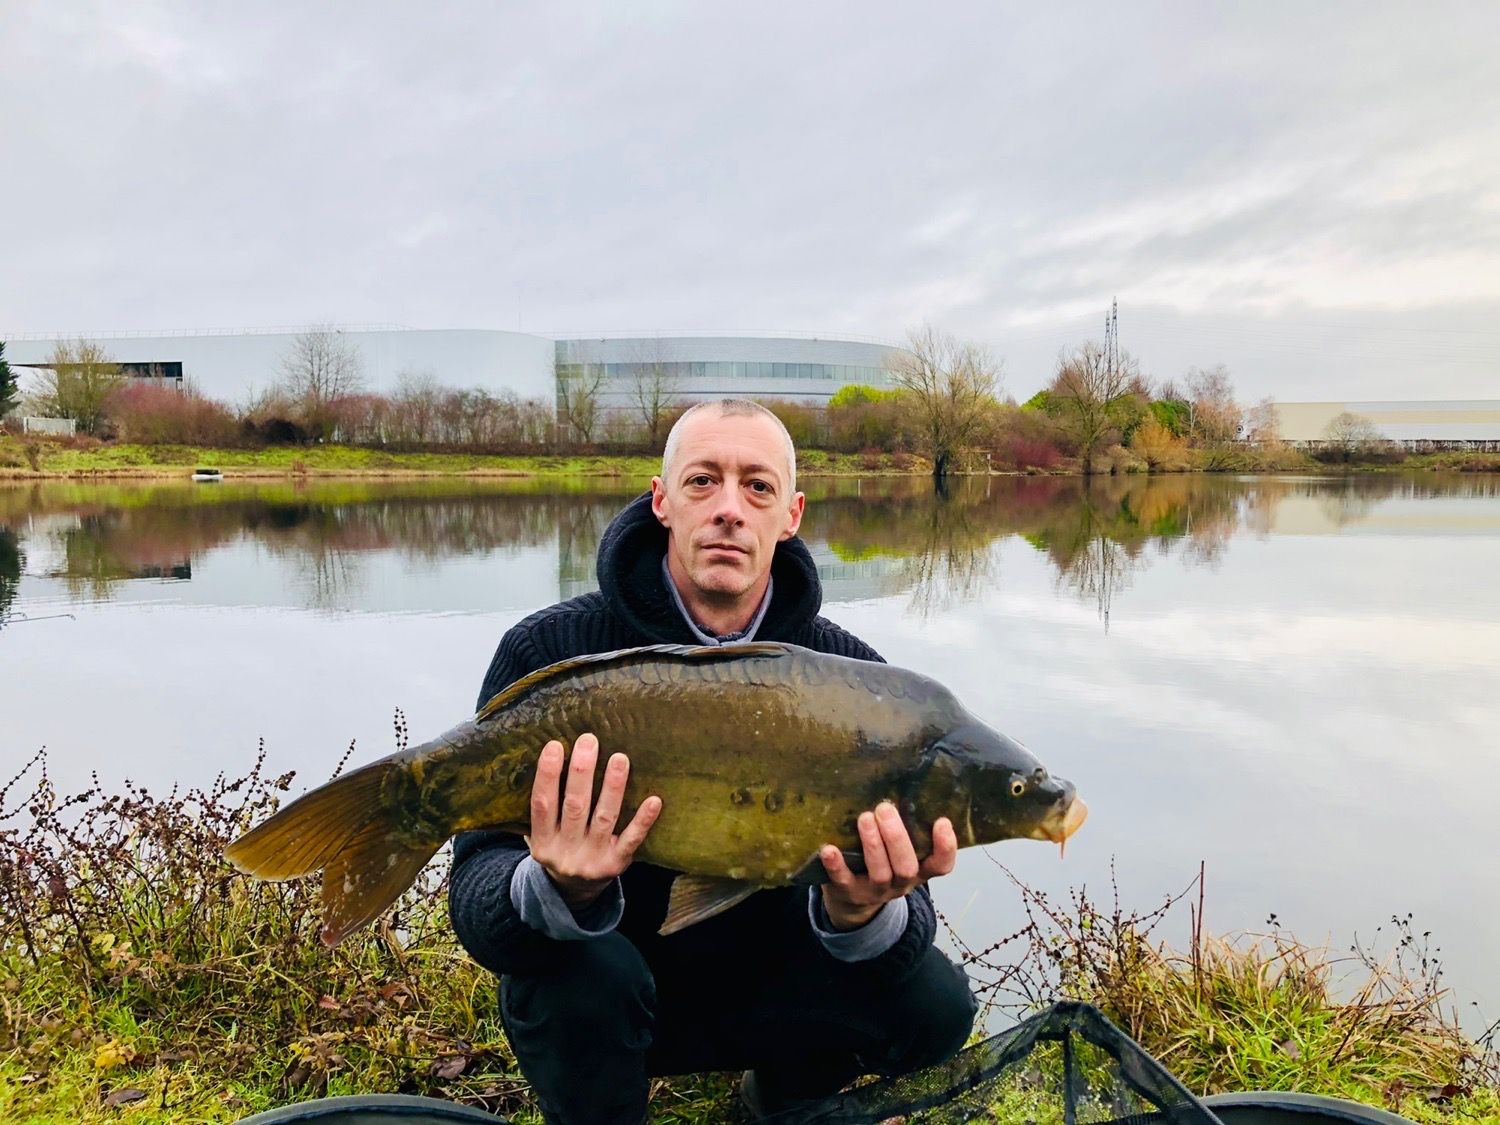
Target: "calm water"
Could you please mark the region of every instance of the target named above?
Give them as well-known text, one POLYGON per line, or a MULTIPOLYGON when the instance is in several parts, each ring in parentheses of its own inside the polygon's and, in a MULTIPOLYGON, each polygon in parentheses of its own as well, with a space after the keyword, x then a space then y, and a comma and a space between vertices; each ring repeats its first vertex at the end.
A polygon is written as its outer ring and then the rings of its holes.
MULTIPOLYGON (((897 662, 939 677, 985 720, 1024 741, 1056 772, 1076 780, 1094 812, 1061 863, 1055 849, 1019 841, 991 849, 1025 881, 1059 893, 1080 885, 1107 894, 1112 859, 1126 905, 1149 906, 1186 885, 1205 860, 1209 929, 1258 928, 1272 911, 1297 935, 1343 948, 1400 912, 1434 934, 1458 1001, 1500 1016, 1500 826, 1500 479, 1120 479, 972 481, 940 503, 923 481, 811 483, 804 533, 824 576, 826 613, 897 662)), ((17 765, 44 744, 62 788, 133 779, 158 788, 245 769, 263 737, 272 767, 321 781, 353 738, 358 760, 389 752, 397 706, 420 739, 467 716, 499 635, 529 610, 592 587, 596 537, 638 483, 580 489, 466 484, 0 487, 0 756, 17 765)), ((971 945, 985 945, 1018 927, 1017 897, 990 861, 975 850, 936 889, 939 902, 971 945)))

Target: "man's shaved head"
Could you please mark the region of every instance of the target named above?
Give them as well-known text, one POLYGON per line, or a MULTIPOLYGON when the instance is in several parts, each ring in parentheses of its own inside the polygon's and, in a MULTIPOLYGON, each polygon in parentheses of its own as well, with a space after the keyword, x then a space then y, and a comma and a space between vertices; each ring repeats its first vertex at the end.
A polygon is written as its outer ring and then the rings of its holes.
POLYGON ((697 403, 682 414, 673 426, 666 440, 662 461, 661 478, 664 482, 670 481, 670 469, 678 450, 681 431, 689 418, 706 411, 717 411, 719 416, 763 416, 773 422, 784 440, 788 474, 787 491, 788 497, 796 493, 796 455, 793 441, 784 424, 772 411, 758 403, 749 400, 727 398, 697 403))

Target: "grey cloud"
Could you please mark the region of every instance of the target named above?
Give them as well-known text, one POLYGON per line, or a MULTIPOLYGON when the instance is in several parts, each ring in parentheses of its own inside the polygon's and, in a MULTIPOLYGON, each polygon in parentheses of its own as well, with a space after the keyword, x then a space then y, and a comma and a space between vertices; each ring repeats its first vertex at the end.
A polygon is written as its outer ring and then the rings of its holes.
MULTIPOLYGON (((1156 366, 1176 366, 1189 337, 1204 342, 1193 362, 1228 362, 1250 397, 1306 383, 1314 363, 1245 348, 1239 322, 1297 337, 1302 305, 1366 323, 1440 313, 1468 351, 1491 354, 1500 332, 1500 89, 1486 51, 1500 36, 1500 10, 1488 5, 1267 5, 1225 11, 1187 3, 1006 11, 974 2, 921 13, 895 3, 804 5, 439 5, 263 6, 255 11, 177 3, 66 8, 31 0, 1 11, 0 145, 11 173, 0 188, 0 229, 8 265, 0 279, 0 329, 22 331, 280 324, 324 320, 552 330, 781 329, 898 337, 919 317, 988 342, 1009 361, 1012 390, 1029 394, 1060 347, 1091 333, 1111 295, 1121 295, 1127 344, 1156 366), (1335 266, 1380 293, 1350 303, 1320 294, 1335 266), (1419 281, 1450 254, 1490 277, 1441 285, 1419 281), (1218 212, 1174 214, 1174 202, 1219 200, 1218 212), (1153 338, 1150 323, 1177 325, 1178 337, 1153 338), (1336 265, 1298 264, 1313 246, 1336 265)), ((1338 333, 1319 333, 1327 397, 1416 395, 1400 366, 1370 367, 1338 333)), ((1497 394, 1494 364, 1449 350, 1429 373, 1452 396, 1497 394)))

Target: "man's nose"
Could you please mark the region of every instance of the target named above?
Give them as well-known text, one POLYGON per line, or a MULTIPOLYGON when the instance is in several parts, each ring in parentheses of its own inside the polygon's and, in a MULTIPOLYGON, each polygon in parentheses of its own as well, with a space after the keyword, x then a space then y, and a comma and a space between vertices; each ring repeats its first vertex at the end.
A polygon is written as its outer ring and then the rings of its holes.
POLYGON ((726 488, 721 491, 714 513, 714 519, 716 523, 722 525, 737 526, 744 523, 744 512, 741 499, 737 488, 726 488))

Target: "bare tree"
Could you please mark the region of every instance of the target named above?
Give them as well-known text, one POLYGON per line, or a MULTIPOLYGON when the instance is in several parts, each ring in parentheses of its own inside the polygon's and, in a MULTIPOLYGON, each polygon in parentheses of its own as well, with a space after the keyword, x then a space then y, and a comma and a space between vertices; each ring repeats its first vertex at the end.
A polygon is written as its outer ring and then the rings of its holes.
POLYGON ((37 380, 37 403, 48 415, 74 419, 79 430, 93 434, 104 419, 107 401, 112 393, 124 384, 127 378, 102 346, 91 341, 79 340, 72 343, 58 343, 46 364, 41 366, 37 380))
POLYGON ((1187 375, 1188 397, 1190 405, 1190 424, 1189 439, 1198 444, 1219 444, 1237 440, 1243 421, 1243 411, 1236 401, 1228 370, 1221 364, 1208 369, 1191 368, 1187 375))
POLYGON ((433 373, 404 370, 398 374, 396 390, 393 401, 395 406, 393 427, 399 441, 409 443, 426 443, 436 440, 437 419, 442 391, 433 373))
POLYGON ((362 360, 357 346, 344 338, 341 332, 323 327, 305 331, 296 337, 279 365, 287 395, 299 406, 304 427, 318 440, 326 440, 332 433, 337 421, 335 405, 339 399, 357 392, 363 387, 362 360))
POLYGON ((631 365, 630 394, 652 449, 659 449, 665 439, 665 424, 677 401, 680 383, 675 366, 669 359, 665 342, 658 337, 641 342, 637 347, 631 365))
POLYGON ((556 428, 556 417, 552 404, 540 399, 517 400, 512 397, 508 402, 507 408, 515 439, 527 444, 550 444, 555 440, 556 428))
POLYGON ((1273 398, 1267 397, 1244 412, 1244 422, 1245 436, 1247 440, 1263 446, 1281 446, 1280 416, 1273 398))
POLYGON ((1383 439, 1383 435, 1369 418, 1353 412, 1344 411, 1333 418, 1324 429, 1324 436, 1333 448, 1341 453, 1343 460, 1348 461, 1379 444, 1383 439))
POLYGON ((981 346, 961 341, 926 324, 910 333, 907 349, 888 362, 891 380, 908 394, 915 409, 920 437, 933 465, 933 477, 941 487, 949 472, 954 456, 976 437, 982 426, 987 408, 994 403, 1000 384, 1000 367, 981 346))
POLYGON ((601 421, 600 395, 606 378, 606 367, 601 363, 586 362, 558 364, 557 387, 557 408, 559 420, 584 444, 590 444, 601 421))
POLYGON ((1120 407, 1131 394, 1138 377, 1136 361, 1126 353, 1120 352, 1116 360, 1103 345, 1089 340, 1071 352, 1060 355, 1058 370, 1049 389, 1051 397, 1059 412, 1071 421, 1079 446, 1081 464, 1085 474, 1091 473, 1094 454, 1117 426, 1120 407))

